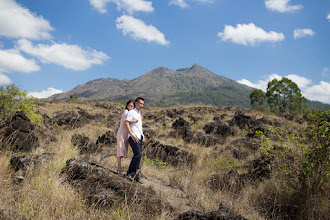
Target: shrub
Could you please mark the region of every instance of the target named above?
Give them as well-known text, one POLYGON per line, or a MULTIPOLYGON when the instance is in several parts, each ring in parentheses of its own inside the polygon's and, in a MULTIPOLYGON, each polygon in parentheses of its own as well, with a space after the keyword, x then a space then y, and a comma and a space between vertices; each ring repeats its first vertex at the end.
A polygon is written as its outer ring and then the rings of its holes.
MULTIPOLYGON (((287 189, 273 196, 286 197, 286 207, 292 207, 285 210, 277 209, 278 213, 291 211, 285 215, 297 218, 298 217, 310 219, 317 218, 322 218, 326 216, 329 205, 325 208, 323 204, 329 204, 329 193, 330 159, 329 155, 330 151, 330 110, 314 114, 310 114, 307 118, 310 123, 303 134, 291 133, 281 128, 275 129, 271 127, 267 128, 265 132, 258 131, 257 134, 261 139, 263 144, 260 150, 265 154, 274 157, 275 161, 272 168, 276 179, 283 179, 281 189, 287 189), (292 210, 297 210, 293 214, 292 210)), ((272 208, 280 206, 277 204, 271 204, 272 208)), ((280 199, 273 199, 274 203, 280 199)))
POLYGON ((73 95, 70 95, 70 97, 69 102, 73 103, 77 103, 78 101, 78 97, 73 95))
POLYGON ((42 115, 38 114, 34 104, 33 105, 34 99, 35 98, 29 98, 27 97, 27 93, 25 91, 21 91, 14 85, 9 85, 5 86, 0 86, 0 119, 2 120, 6 120, 9 118, 13 117, 13 116, 16 112, 20 110, 24 112, 26 116, 30 119, 32 123, 43 120, 42 119, 42 115))

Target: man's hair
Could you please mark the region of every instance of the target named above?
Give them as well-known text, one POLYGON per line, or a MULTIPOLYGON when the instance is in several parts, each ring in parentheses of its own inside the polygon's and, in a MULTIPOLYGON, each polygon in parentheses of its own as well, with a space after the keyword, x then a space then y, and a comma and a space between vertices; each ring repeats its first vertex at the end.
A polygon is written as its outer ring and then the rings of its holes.
POLYGON ((141 97, 137 97, 139 98, 136 98, 135 102, 138 102, 140 100, 144 101, 145 100, 141 97))

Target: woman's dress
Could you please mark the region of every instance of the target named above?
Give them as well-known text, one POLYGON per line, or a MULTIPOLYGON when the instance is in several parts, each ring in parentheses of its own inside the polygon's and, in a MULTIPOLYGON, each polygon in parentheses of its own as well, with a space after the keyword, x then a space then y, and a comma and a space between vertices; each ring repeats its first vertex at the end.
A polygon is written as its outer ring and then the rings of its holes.
POLYGON ((125 120, 129 110, 125 109, 121 117, 120 126, 117 132, 117 150, 116 157, 122 157, 127 158, 128 146, 128 132, 126 128, 125 127, 125 120))

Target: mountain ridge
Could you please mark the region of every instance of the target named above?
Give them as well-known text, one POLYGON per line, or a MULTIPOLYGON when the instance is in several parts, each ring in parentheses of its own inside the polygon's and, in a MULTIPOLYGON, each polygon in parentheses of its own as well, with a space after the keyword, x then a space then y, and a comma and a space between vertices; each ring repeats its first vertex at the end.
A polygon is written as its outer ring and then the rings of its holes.
MULTIPOLYGON (((67 92, 54 95, 48 98, 50 100, 56 99, 63 100, 68 100, 71 95, 77 96, 80 100, 115 100, 113 101, 133 99, 139 96, 144 97, 147 103, 166 106, 191 104, 195 103, 202 104, 209 104, 218 106, 222 105, 229 106, 236 106, 250 108, 250 101, 249 94, 254 88, 244 85, 226 77, 216 74, 197 64, 195 64, 189 68, 180 68, 176 70, 169 69, 163 66, 157 67, 134 79, 129 79, 103 78, 92 80, 84 84, 78 86, 67 92)), ((309 107, 323 110, 330 109, 330 105, 313 101, 307 101, 309 107)))
MULTIPOLYGON (((51 96, 50 99, 68 100, 71 94, 83 100, 119 100, 133 98, 141 95, 151 103, 166 105, 181 104, 189 104, 187 103, 170 102, 167 104, 161 101, 162 100, 172 96, 176 96, 180 94, 201 93, 205 91, 211 91, 221 90, 221 94, 225 94, 227 90, 231 91, 232 95, 243 98, 245 102, 235 101, 230 104, 245 107, 249 106, 248 95, 254 89, 225 77, 216 74, 197 64, 195 64, 189 68, 182 68, 175 70, 169 69, 163 66, 160 66, 145 73, 137 78, 131 80, 129 79, 104 78, 92 80, 84 84, 78 86, 67 92, 51 96)), ((201 103, 208 104, 196 97, 196 100, 190 99, 189 103, 201 103)), ((212 99, 219 99, 216 94, 212 99)), ((217 103, 218 106, 221 102, 217 103)))

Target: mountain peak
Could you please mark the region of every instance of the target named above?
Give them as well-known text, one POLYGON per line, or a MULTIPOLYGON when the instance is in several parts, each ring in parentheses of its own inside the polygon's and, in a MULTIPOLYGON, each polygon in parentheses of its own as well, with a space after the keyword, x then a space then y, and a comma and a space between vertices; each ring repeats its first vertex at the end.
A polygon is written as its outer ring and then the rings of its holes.
POLYGON ((191 71, 195 72, 198 71, 202 71, 207 70, 205 68, 197 64, 195 64, 188 70, 191 71))
POLYGON ((163 74, 167 72, 168 70, 169 69, 163 66, 160 66, 150 71, 152 74, 163 74))
POLYGON ((197 64, 193 64, 193 67, 192 65, 191 69, 198 68, 203 68, 203 67, 197 64))

